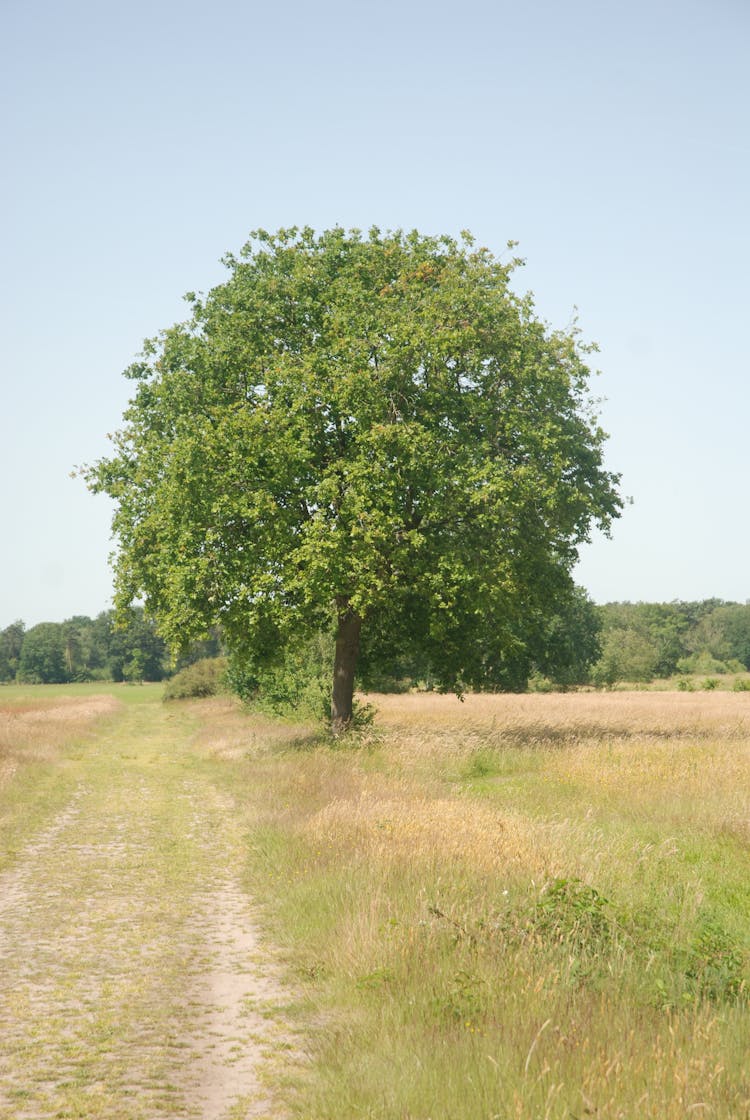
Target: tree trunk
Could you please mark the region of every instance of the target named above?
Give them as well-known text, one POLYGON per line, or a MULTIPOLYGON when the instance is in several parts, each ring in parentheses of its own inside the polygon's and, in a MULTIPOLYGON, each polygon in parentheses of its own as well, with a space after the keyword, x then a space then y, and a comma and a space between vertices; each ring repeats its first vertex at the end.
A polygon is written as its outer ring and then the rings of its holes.
POLYGON ((332 697, 331 728, 334 735, 338 735, 346 731, 352 722, 355 669, 359 650, 362 619, 354 612, 346 601, 338 602, 338 627, 336 639, 332 697))

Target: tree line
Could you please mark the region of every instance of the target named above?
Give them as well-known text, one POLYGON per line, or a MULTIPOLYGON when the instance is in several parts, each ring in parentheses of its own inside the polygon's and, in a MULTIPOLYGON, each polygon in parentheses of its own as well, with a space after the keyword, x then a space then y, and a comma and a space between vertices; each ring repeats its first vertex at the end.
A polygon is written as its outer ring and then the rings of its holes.
POLYGON ((599 634, 600 654, 591 669, 591 684, 607 687, 621 681, 637 683, 672 677, 677 674, 696 674, 719 675, 750 670, 750 603, 742 604, 715 599, 695 602, 645 603, 616 602, 595 608, 601 629, 599 634))
MULTIPOLYGON (((534 642, 528 642, 515 659, 507 658, 505 676, 499 681, 494 674, 476 686, 490 690, 522 691, 530 687, 566 688, 589 685, 607 688, 622 682, 643 683, 682 674, 716 675, 750 671, 750 605, 714 599, 693 602, 645 603, 617 602, 595 606, 580 590, 564 613, 550 614, 538 628, 534 642)), ((59 623, 46 621, 28 629, 18 620, 0 631, 0 682, 55 683, 102 680, 123 681, 143 680, 160 681, 203 658, 219 657, 226 650, 218 630, 206 641, 195 642, 176 659, 141 608, 135 608, 126 623, 116 622, 114 611, 103 611, 94 618, 78 615, 59 623)), ((333 659, 330 643, 319 639, 299 651, 271 676, 245 661, 235 661, 229 679, 239 693, 249 699, 262 693, 295 703, 310 686, 309 681, 333 659)), ((394 656, 386 666, 363 659, 358 681, 361 688, 389 692, 410 687, 441 687, 428 660, 417 653, 394 656)))
POLYGON ((23 621, 16 621, 0 632, 0 682, 43 683, 64 683, 102 680, 121 681, 160 681, 171 675, 174 671, 202 657, 217 656, 220 651, 218 636, 194 644, 176 662, 170 655, 169 649, 141 608, 133 608, 126 621, 116 621, 113 610, 101 612, 94 618, 83 615, 76 615, 62 622, 43 622, 27 629, 23 621))
MULTIPOLYGON (((740 604, 715 598, 692 602, 614 602, 596 606, 579 588, 565 610, 548 614, 537 628, 534 642, 527 642, 515 658, 508 658, 505 678, 484 681, 485 690, 516 691, 550 688, 560 690, 582 686, 609 688, 621 683, 648 683, 654 680, 695 675, 710 677, 750 672, 750 603, 740 604)), ((395 663, 390 674, 369 672, 365 663, 362 684, 378 689, 398 686, 398 682, 431 684, 429 663, 412 656, 395 663)))

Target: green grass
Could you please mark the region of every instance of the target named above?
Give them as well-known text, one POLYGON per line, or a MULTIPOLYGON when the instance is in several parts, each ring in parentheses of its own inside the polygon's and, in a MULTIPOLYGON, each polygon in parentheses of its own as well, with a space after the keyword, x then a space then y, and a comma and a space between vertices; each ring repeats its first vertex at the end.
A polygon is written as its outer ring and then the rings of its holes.
POLYGON ((151 703, 156 697, 160 698, 165 687, 163 682, 138 684, 109 682, 105 681, 64 684, 0 684, 0 708, 7 704, 12 705, 20 702, 37 703, 46 703, 55 698, 77 698, 104 695, 116 697, 120 702, 127 704, 151 703))

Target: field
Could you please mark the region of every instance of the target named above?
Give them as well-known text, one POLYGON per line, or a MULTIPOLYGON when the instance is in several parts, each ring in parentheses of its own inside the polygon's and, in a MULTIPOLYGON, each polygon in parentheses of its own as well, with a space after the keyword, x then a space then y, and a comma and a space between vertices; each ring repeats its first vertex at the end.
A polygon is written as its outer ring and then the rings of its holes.
MULTIPOLYGON (((156 689, 122 688, 114 700, 2 690, 0 709, 27 718, 27 738, 0 739, 0 826, 6 879, 31 860, 30 850, 77 797, 105 837, 108 820, 118 826, 120 899, 132 895, 138 936, 117 948, 107 941, 107 916, 92 914, 92 888, 67 882, 83 913, 83 945, 111 954, 112 977, 99 965, 93 977, 79 960, 69 976, 41 952, 36 968, 55 967, 55 982, 20 1019, 2 1011, 13 1044, 0 1065, 0 1117, 288 1116, 317 1120, 478 1120, 750 1116, 750 1073, 747 1062, 750 931, 750 694, 715 691, 467 697, 464 703, 436 695, 376 697, 377 721, 352 747, 333 747, 311 729, 243 712, 230 698, 162 705, 156 689), (248 959, 258 972, 243 995, 256 1014, 233 1053, 252 1052, 252 1075, 233 1097, 216 1088, 231 1060, 221 1053, 190 1091, 186 1071, 206 1047, 194 1021, 211 1019, 201 969, 211 971, 212 910, 240 913, 259 935, 248 959), (201 948, 186 974, 179 964, 196 899, 202 899, 201 948), (42 696, 59 746, 31 729, 42 696), (73 1019, 63 1030, 53 1002, 65 990, 73 1019), (88 1038, 85 1029, 107 1010, 110 1034, 88 1038), (129 958, 138 976, 137 998, 123 986, 129 958), (74 733, 60 718, 66 707, 80 711, 74 733), (128 814, 128 797, 139 789, 139 814, 128 814), (86 1006, 79 1024, 70 995, 86 1006), (66 1078, 53 1074, 63 1054, 66 1078)), ((35 937, 42 940, 43 921, 62 923, 49 875, 63 872, 48 845, 44 905, 39 904, 35 937)))

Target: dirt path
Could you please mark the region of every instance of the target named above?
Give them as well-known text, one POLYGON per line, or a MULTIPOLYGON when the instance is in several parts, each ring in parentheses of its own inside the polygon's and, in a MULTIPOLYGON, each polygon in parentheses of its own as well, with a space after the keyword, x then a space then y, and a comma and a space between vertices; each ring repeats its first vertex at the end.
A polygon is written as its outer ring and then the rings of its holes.
POLYGON ((94 747, 80 753, 76 789, 69 803, 26 847, 0 881, 0 1117, 16 1120, 62 1117, 123 1118, 192 1117, 212 1120, 281 1115, 263 1085, 262 1075, 289 1047, 277 1004, 284 998, 270 966, 261 957, 247 897, 240 888, 241 840, 230 810, 211 783, 202 760, 190 752, 187 719, 156 703, 130 706, 94 747))

